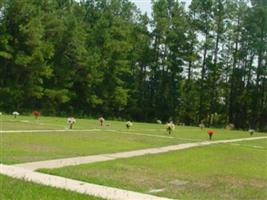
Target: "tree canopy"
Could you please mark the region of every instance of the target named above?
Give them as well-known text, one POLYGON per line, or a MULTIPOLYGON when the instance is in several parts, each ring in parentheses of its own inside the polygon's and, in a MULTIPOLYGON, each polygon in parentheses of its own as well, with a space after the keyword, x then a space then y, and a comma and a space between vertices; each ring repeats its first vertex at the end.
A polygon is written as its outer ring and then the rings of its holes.
POLYGON ((204 123, 210 126, 222 126, 232 122, 238 128, 267 130, 267 0, 192 0, 188 8, 179 0, 152 0, 153 13, 151 17, 141 13, 135 5, 128 0, 8 0, 0 0, 0 110, 10 112, 17 110, 21 112, 30 112, 37 109, 48 115, 56 115, 101 116, 123 118, 140 121, 172 120, 190 125, 204 123))

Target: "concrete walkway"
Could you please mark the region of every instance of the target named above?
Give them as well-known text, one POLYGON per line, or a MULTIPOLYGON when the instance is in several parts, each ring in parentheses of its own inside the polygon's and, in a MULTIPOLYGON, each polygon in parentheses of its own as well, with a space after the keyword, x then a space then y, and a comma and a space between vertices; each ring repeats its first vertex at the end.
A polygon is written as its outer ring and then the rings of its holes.
POLYGON ((24 168, 30 170, 36 170, 42 168, 59 168, 67 166, 77 165, 89 163, 93 163, 97 162, 113 160, 121 158, 127 158, 145 155, 150 154, 155 154, 164 153, 177 150, 186 149, 190 148, 195 147, 205 146, 213 144, 228 143, 243 141, 263 139, 267 139, 267 136, 264 136, 260 137, 256 137, 244 138, 224 140, 210 141, 198 142, 182 144, 168 146, 162 147, 153 148, 138 150, 123 152, 108 154, 95 155, 89 156, 77 157, 62 159, 51 160, 34 162, 25 163, 14 165, 13 166, 24 168))
POLYGON ((163 198, 151 195, 135 192, 104 186, 93 184, 88 183, 71 179, 45 174, 17 167, 0 164, 0 173, 11 177, 25 180, 44 185, 63 189, 84 194, 90 195, 106 199, 115 200, 168 200, 168 198, 163 198))

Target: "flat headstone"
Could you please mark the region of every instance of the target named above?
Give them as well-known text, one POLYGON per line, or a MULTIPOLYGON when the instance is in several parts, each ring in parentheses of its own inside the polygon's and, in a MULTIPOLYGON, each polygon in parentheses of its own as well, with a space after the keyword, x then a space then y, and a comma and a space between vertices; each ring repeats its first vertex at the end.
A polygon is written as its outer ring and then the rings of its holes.
POLYGON ((188 181, 176 180, 169 182, 170 184, 178 186, 182 186, 188 183, 188 181))
POLYGON ((162 189, 152 189, 147 192, 151 193, 157 193, 162 192, 166 189, 164 188, 160 188, 162 189))

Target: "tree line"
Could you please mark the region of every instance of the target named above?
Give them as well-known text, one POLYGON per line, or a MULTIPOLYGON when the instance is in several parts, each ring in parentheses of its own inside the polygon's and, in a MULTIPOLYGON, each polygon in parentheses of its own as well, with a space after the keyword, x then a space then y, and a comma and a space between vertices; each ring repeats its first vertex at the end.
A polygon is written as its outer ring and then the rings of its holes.
POLYGON ((192 0, 189 6, 177 0, 152 0, 153 13, 151 17, 141 13, 133 3, 127 0, 0 0, 0 110, 8 112, 16 111, 27 112, 37 109, 48 115, 63 115, 120 117, 140 121, 172 120, 190 125, 195 125, 201 122, 214 126, 220 126, 230 123, 241 129, 254 128, 267 130, 267 0, 192 0))

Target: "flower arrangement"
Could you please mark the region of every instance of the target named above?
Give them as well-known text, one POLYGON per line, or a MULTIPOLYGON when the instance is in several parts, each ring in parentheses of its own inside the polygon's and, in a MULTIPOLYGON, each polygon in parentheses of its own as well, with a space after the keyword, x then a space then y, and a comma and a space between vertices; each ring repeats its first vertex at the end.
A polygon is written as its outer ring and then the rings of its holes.
POLYGON ((41 113, 38 111, 33 111, 33 116, 34 114, 36 120, 37 119, 40 117, 41 113))
POLYGON ((126 124, 126 128, 128 129, 133 126, 133 123, 131 121, 127 121, 126 124))
POLYGON ((14 111, 12 114, 14 117, 15 118, 20 115, 17 111, 14 111))
POLYGON ((156 124, 162 124, 162 121, 160 120, 155 121, 158 123, 156 124))
POLYGON ((207 132, 209 136, 209 140, 211 140, 213 135, 214 134, 216 133, 212 130, 208 130, 208 132, 207 132))
POLYGON ((202 131, 205 127, 205 125, 203 123, 200 123, 199 126, 201 129, 202 131))
POLYGON ((76 122, 75 118, 71 117, 70 116, 67 120, 67 121, 69 125, 69 129, 72 129, 73 126, 76 122))
POLYGON ((236 127, 235 126, 233 123, 229 123, 226 127, 226 129, 231 130, 232 130, 236 127))
POLYGON ((167 130, 170 135, 171 133, 175 128, 175 125, 171 122, 170 122, 166 124, 166 130, 167 130))
POLYGON ((100 123, 100 126, 103 126, 105 119, 102 117, 101 117, 98 119, 100 123))
POLYGON ((251 136, 254 134, 255 130, 254 129, 250 129, 248 130, 251 136))

